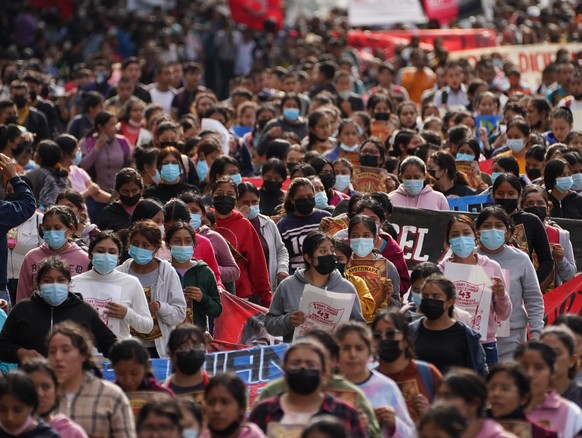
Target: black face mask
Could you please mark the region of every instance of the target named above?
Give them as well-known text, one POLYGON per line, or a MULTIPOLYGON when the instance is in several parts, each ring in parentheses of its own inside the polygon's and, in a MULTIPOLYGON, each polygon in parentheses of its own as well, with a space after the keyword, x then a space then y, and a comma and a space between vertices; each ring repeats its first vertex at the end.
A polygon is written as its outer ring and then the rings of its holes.
POLYGON ((539 217, 539 219, 543 222, 545 219, 547 215, 547 211, 546 207, 536 206, 537 207, 533 207, 525 208, 524 211, 530 213, 531 213, 539 217))
POLYGON ((133 196, 120 195, 119 198, 121 202, 125 205, 130 207, 134 206, 138 203, 141 198, 141 193, 139 193, 133 196))
POLYGON ((438 180, 438 178, 436 176, 436 170, 434 169, 428 169, 427 171, 430 176, 436 180, 438 180))
POLYGON ((340 272, 343 277, 344 275, 346 265, 346 263, 336 263, 336 269, 340 272))
POLYGON ((286 371, 286 382, 290 390, 301 395, 308 395, 314 393, 320 385, 321 380, 320 371, 318 370, 308 370, 304 368, 299 369, 301 370, 286 371))
POLYGON ((18 117, 16 116, 9 116, 5 118, 5 123, 8 124, 18 124, 18 117))
POLYGON ((305 198, 299 199, 294 202, 295 208, 297 212, 303 215, 307 215, 311 213, 315 207, 315 199, 314 197, 312 198, 305 198))
POLYGON ((323 175, 320 175, 319 177, 326 191, 331 190, 335 184, 335 175, 333 174, 327 174, 323 175))
POLYGON ((226 215, 230 213, 234 209, 236 201, 234 197, 226 196, 217 196, 213 198, 213 204, 214 208, 218 213, 222 215, 226 215))
POLYGON ((191 351, 180 352, 176 353, 176 368, 183 373, 188 375, 192 375, 198 372, 201 368, 205 360, 205 351, 201 350, 189 350, 191 351))
POLYGON ((414 156, 416 153, 418 149, 419 148, 411 148, 407 149, 407 154, 410 156, 414 156))
POLYGON ((224 429, 220 430, 213 428, 209 423, 208 428, 212 433, 212 436, 227 437, 228 437, 232 435, 240 428, 241 424, 240 420, 236 420, 231 423, 224 429))
POLYGON ((444 301, 435 299, 422 298, 421 303, 419 307, 420 312, 421 312, 430 320, 436 320, 440 318, 443 314, 445 310, 444 307, 444 301))
POLYGON ((259 120, 257 123, 257 128, 262 131, 266 125, 269 121, 269 119, 265 119, 263 120, 259 120))
POLYGON ((516 210, 518 205, 518 200, 516 199, 495 199, 495 203, 499 205, 501 207, 509 214, 510 214, 516 210))
POLYGON ((262 188, 265 192, 274 193, 278 192, 281 188, 282 186, 282 182, 274 181, 263 181, 262 188))
POLYGON ((172 147, 177 148, 178 146, 178 142, 172 141, 167 141, 163 142, 160 142, 160 148, 172 147))
POLYGON ((12 100, 14 102, 18 109, 21 109, 25 107, 27 102, 27 100, 26 96, 22 96, 18 95, 19 96, 14 96, 12 100))
POLYGON ((37 95, 36 91, 30 91, 29 93, 29 97, 31 101, 35 101, 37 99, 37 95))
POLYGON ((298 165, 298 163, 287 163, 287 169, 290 176, 291 174, 298 165))
POLYGON ((533 181, 541 177, 541 169, 526 169, 526 173, 528 177, 531 181, 533 181))
POLYGON ((334 255, 328 255, 322 256, 317 257, 318 262, 318 266, 313 266, 316 271, 321 275, 325 275, 329 274, 335 270, 337 262, 337 257, 334 255))
POLYGON ((363 155, 359 157, 360 163, 362 166, 369 167, 378 167, 379 163, 379 157, 375 156, 367 155, 363 155))
POLYGON ((380 341, 379 346, 378 356, 382 361, 387 362, 393 362, 400 357, 402 352, 399 347, 399 341, 395 340, 389 340, 385 339, 380 341))

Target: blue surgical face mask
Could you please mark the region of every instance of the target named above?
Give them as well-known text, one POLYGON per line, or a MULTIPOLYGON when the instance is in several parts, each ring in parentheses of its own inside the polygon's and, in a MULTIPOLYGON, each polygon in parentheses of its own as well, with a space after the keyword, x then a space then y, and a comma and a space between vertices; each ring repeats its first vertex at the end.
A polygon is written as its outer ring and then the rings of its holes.
POLYGON ((171 246, 170 251, 171 249, 171 254, 173 259, 180 263, 186 262, 192 259, 193 254, 194 250, 193 246, 171 246))
POLYGON ((78 166, 80 163, 82 159, 83 155, 81 150, 77 150, 75 156, 72 161, 72 164, 76 166, 78 166))
POLYGON ((137 264, 141 265, 145 265, 152 261, 153 257, 153 250, 149 250, 144 248, 140 248, 130 244, 129 255, 137 264))
POLYGON ((60 305, 67 299, 68 295, 68 289, 69 285, 60 283, 46 283, 40 285, 40 294, 43 299, 51 306, 56 307, 60 305))
POLYGON ((374 248, 374 238, 355 238, 350 240, 350 245, 353 250, 358 257, 365 257, 371 253, 374 248))
POLYGON ((197 230, 201 225, 201 220, 202 216, 200 214, 192 213, 191 215, 191 219, 190 223, 195 230, 197 230))
POLYGON ((359 146, 360 145, 356 144, 353 146, 348 146, 342 143, 341 142, 340 147, 341 149, 347 152, 354 152, 358 150, 359 146))
POLYGON ((161 178, 165 181, 169 183, 175 183, 180 176, 181 172, 180 166, 177 164, 173 164, 169 163, 167 164, 163 164, 160 172, 161 178))
POLYGON ((105 253, 94 253, 92 259, 92 264, 95 271, 102 275, 106 275, 110 273, 114 270, 117 265, 118 261, 117 255, 105 253))
POLYGON ((449 244, 451 249, 455 255, 461 258, 465 258, 469 256, 473 251, 475 247, 475 240, 474 236, 460 236, 449 240, 449 244))
POLYGON ((565 193, 569 191, 572 188, 573 184, 573 178, 572 176, 568 176, 566 177, 560 177, 556 178, 555 183, 555 188, 561 192, 561 193, 565 193))
POLYGON ((351 179, 350 175, 336 175, 336 179, 335 183, 334 188, 339 191, 343 191, 349 187, 351 180, 351 179))
POLYGON ((424 187, 425 181, 423 180, 419 180, 405 179, 407 180, 403 180, 403 184, 406 191, 410 194, 414 196, 419 194, 422 190, 424 187))
POLYGON ((184 429, 182 433, 182 438, 198 438, 199 434, 196 430, 190 428, 188 429, 184 429))
POLYGON ((504 230, 492 229, 490 230, 481 230, 479 234, 481 243, 489 250, 494 251, 500 248, 505 242, 505 237, 506 231, 504 230))
POLYGON ((357 131, 358 135, 358 137, 362 137, 363 133, 364 133, 362 128, 358 125, 356 124, 357 131))
POLYGON ((196 166, 196 170, 200 181, 202 181, 207 177, 209 170, 208 164, 205 160, 201 159, 202 160, 199 160, 196 166))
POLYGON ((156 184, 159 184, 161 180, 161 176, 159 171, 160 170, 156 169, 155 174, 151 177, 153 182, 156 184))
POLYGON ((473 155, 469 154, 461 153, 457 153, 456 157, 456 161, 472 161, 476 158, 473 155))
POLYGON ((64 230, 54 230, 50 231, 43 231, 43 238, 48 245, 54 250, 60 249, 67 241, 64 230))
POLYGON ((410 294, 411 301, 415 304, 417 308, 419 307, 422 299, 422 295, 411 291, 410 294))
POLYGON ((315 198, 316 208, 321 209, 325 209, 328 205, 328 200, 327 196, 325 192, 318 192, 315 194, 315 198))
POLYGON ((252 220, 256 218, 259 214, 260 213, 260 209, 259 205, 251 205, 249 211, 249 212, 246 217, 247 217, 248 220, 252 220))
POLYGON ((295 122, 299 117, 300 113, 299 109, 295 108, 284 108, 283 111, 283 116, 287 121, 291 122, 295 122))
POLYGON ((506 144, 511 151, 517 153, 521 151, 525 146, 525 140, 523 139, 508 139, 506 143, 506 144))
POLYGON ((491 183, 494 184, 495 180, 501 175, 505 172, 492 172, 491 177, 491 183))
POLYGON ((242 177, 240 173, 236 173, 238 174, 233 174, 229 175, 230 179, 232 179, 235 183, 237 186, 242 183, 242 177))
POLYGON ((582 173, 578 173, 573 175, 572 176, 573 182, 572 189, 578 191, 582 190, 582 173))

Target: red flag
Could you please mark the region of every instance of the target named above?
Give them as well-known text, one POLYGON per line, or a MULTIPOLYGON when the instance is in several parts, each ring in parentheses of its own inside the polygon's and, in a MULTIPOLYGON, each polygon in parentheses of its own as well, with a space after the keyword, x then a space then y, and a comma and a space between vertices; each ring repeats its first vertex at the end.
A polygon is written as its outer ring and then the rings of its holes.
POLYGON ((492 173, 493 159, 488 159, 490 160, 480 161, 478 162, 480 170, 485 173, 491 174, 492 173))
POLYGON ((253 29, 261 31, 266 29, 264 25, 265 21, 270 19, 275 21, 278 29, 282 28, 283 16, 283 12, 281 0, 229 0, 232 19, 238 23, 244 24, 253 29))
POLYGON ((579 275, 562 285, 548 292, 544 296, 544 318, 548 325, 552 324, 557 317, 563 314, 570 313, 582 315, 582 275, 579 275))
POLYGON ((482 10, 481 0, 424 0, 425 13, 429 19, 436 19, 441 24, 446 24, 452 21, 461 18, 465 18, 480 13, 482 10))

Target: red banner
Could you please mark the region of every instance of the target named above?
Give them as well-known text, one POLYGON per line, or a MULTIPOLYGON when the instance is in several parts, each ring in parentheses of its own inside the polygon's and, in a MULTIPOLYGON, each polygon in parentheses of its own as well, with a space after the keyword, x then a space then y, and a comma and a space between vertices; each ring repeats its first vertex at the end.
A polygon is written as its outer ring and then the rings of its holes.
POLYGON ((481 0, 423 0, 425 12, 428 18, 437 20, 441 24, 447 24, 452 21, 461 18, 463 18, 480 13, 482 10, 481 0))
POLYGON ((283 12, 281 0, 229 0, 232 19, 237 23, 244 24, 255 30, 261 31, 265 30, 265 21, 270 19, 275 21, 277 25, 277 29, 281 29, 283 18, 283 12))
POLYGON ((487 174, 491 175, 492 173, 493 159, 488 159, 490 160, 480 161, 478 162, 481 172, 487 173, 487 174))
POLYGON ((568 282, 550 291, 544 295, 544 318, 547 325, 551 325, 557 317, 563 314, 570 313, 576 314, 582 316, 582 275, 578 275, 568 282))

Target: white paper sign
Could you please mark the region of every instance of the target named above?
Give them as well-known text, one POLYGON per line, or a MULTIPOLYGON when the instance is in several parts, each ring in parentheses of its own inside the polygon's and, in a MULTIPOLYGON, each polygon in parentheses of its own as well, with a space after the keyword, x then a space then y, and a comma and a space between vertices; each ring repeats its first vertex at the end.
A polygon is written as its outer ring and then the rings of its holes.
POLYGON ((356 296, 355 294, 331 292, 311 285, 306 285, 299 305, 299 310, 305 314, 305 322, 300 326, 295 328, 294 335, 294 340, 304 335, 305 332, 314 328, 320 329, 331 332, 339 325, 348 321, 350 317, 356 296))
POLYGON ((481 334, 481 339, 486 339, 489 319, 492 296, 491 286, 492 282, 490 278, 482 267, 478 265, 472 265, 453 263, 446 263, 444 275, 455 284, 457 294, 455 305, 468 312, 471 316, 471 327, 481 334))
POLYGON ((400 23, 423 23, 427 21, 423 10, 419 0, 349 0, 348 21, 351 26, 385 25, 400 23))
POLYGON ((120 320, 116 318, 109 318, 107 311, 107 304, 112 303, 121 304, 122 286, 87 281, 75 282, 73 278, 73 283, 72 288, 74 293, 78 293, 82 295, 84 300, 96 310, 102 320, 117 337, 120 333, 120 320))
MULTIPOLYGON (((509 337, 510 333, 510 317, 506 318, 506 320, 502 321, 495 315, 495 319, 497 326, 496 336, 499 338, 502 337, 509 337)), ((510 274, 509 270, 502 269, 503 277, 506 291, 509 295, 509 284, 510 274)))

